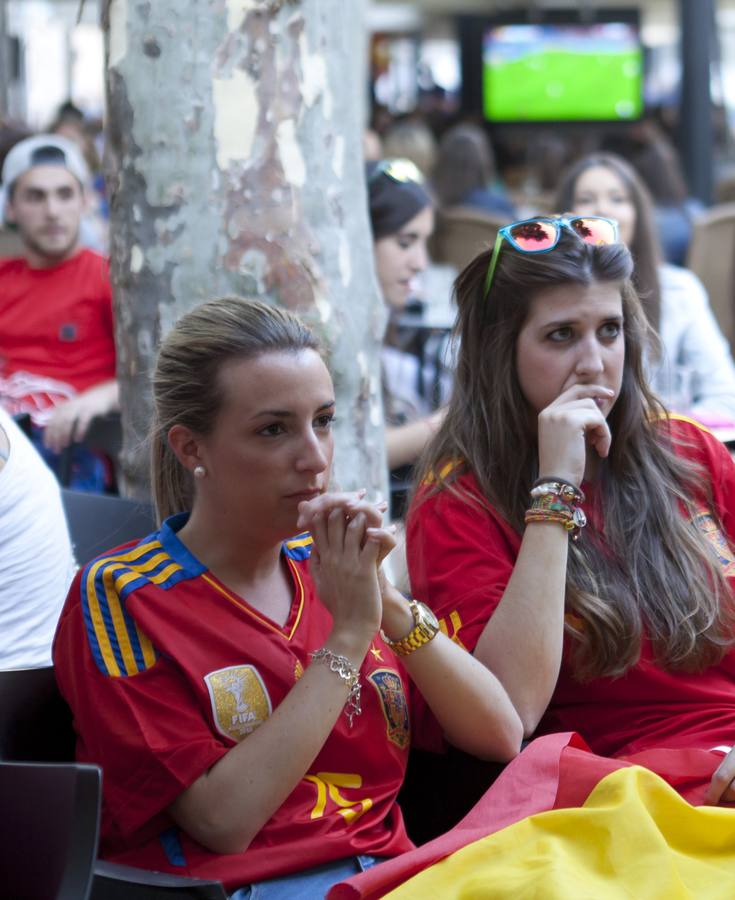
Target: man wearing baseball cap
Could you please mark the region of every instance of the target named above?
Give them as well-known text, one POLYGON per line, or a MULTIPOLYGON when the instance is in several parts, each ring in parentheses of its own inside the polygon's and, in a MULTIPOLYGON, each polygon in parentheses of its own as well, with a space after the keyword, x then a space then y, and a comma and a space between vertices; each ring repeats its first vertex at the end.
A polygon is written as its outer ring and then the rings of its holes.
MULTIPOLYGON (((89 172, 76 144, 60 135, 43 134, 20 141, 7 154, 2 169, 0 204, 4 221, 17 230, 24 247, 23 257, 0 260, 0 404, 12 414, 29 413, 33 424, 34 440, 52 465, 63 448, 83 438, 92 419, 118 408, 111 290, 108 263, 101 255, 80 246, 79 233, 89 172)), ((73 448, 72 484, 102 489, 105 475, 82 446, 73 448)))

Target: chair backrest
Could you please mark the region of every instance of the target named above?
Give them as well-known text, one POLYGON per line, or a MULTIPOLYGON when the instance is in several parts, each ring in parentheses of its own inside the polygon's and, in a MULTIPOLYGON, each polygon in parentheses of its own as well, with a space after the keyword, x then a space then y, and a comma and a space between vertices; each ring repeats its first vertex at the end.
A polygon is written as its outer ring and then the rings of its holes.
POLYGON ((83 900, 88 896, 93 900, 227 900, 220 882, 186 878, 95 860, 99 825, 99 769, 92 765, 46 765, 46 761, 73 761, 75 742, 71 712, 58 691, 52 667, 42 669, 0 670, 0 896, 33 900, 83 900), (21 798, 4 786, 16 776, 21 798), (11 767, 18 760, 43 760, 45 763, 11 767), (47 871, 29 873, 31 859, 36 868, 47 867, 47 871), (25 799, 21 814, 16 814, 14 805, 25 799), (90 782, 87 770, 95 772, 96 786, 90 782))
POLYGON ((687 265, 702 281, 708 293, 713 311, 723 333, 735 353, 735 203, 715 205, 696 218, 687 258, 687 265))
POLYGON ((55 764, 0 762, 0 872, 2 896, 27 900, 87 900, 91 887, 99 836, 101 785, 101 772, 98 767, 78 764, 55 764))
POLYGON ((153 505, 146 503, 113 495, 95 494, 61 488, 62 500, 77 561, 81 565, 119 544, 145 537, 157 528, 153 505))
POLYGON ((53 667, 33 669, 0 670, 0 760, 59 762, 73 761, 75 742, 71 712, 61 696, 56 683, 53 667))
POLYGON ((434 232, 429 243, 429 248, 432 259, 437 262, 450 264, 460 271, 481 251, 493 245, 499 228, 507 223, 507 217, 498 216, 469 206, 455 206, 437 210, 434 232))

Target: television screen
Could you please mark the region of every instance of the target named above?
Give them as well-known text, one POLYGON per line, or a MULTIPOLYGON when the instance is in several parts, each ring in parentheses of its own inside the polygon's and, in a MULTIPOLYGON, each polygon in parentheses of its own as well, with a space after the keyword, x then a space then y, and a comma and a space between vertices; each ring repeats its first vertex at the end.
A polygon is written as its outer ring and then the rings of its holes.
POLYGON ((634 120, 642 115, 643 52, 636 25, 625 22, 598 22, 583 24, 499 24, 487 27, 483 35, 482 60, 484 117, 490 122, 548 122, 634 120))

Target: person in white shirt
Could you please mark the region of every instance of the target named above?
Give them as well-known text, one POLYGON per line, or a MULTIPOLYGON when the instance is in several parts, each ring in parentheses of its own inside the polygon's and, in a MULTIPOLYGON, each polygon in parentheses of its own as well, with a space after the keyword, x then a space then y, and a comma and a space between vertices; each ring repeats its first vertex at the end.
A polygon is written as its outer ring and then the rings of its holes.
POLYGON ((661 352, 650 354, 649 363, 651 384, 665 404, 677 412, 690 414, 707 422, 724 419, 735 422, 735 367, 729 347, 714 317, 703 285, 692 271, 663 262, 659 238, 655 227, 649 191, 635 172, 623 159, 612 154, 594 154, 582 158, 570 167, 561 178, 556 205, 560 211, 608 216, 618 221, 621 240, 629 246, 635 262, 634 282, 642 299, 647 316, 661 338, 661 352))
POLYGON ((0 407, 0 669, 35 668, 51 665, 51 646, 58 618, 69 586, 76 570, 72 548, 57 481, 36 450, 9 414, 0 407))

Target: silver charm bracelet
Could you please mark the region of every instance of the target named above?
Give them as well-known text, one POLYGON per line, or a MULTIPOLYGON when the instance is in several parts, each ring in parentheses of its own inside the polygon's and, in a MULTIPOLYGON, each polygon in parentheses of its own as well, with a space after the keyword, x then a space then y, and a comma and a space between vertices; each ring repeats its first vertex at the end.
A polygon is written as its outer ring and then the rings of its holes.
POLYGON ((354 717, 361 714, 361 684, 359 678, 359 672, 345 656, 337 654, 325 647, 309 654, 314 661, 322 660, 328 665, 329 669, 347 683, 350 689, 344 710, 349 722, 349 726, 352 727, 354 717))

